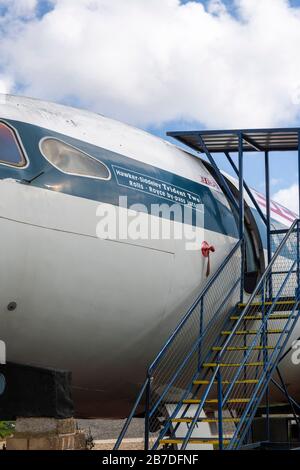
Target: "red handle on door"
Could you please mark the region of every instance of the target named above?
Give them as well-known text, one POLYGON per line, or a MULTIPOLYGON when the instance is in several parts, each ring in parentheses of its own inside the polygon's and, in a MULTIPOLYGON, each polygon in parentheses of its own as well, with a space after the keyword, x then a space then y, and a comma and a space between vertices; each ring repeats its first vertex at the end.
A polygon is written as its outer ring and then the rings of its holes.
POLYGON ((208 258, 207 269, 206 276, 207 278, 210 274, 210 253, 214 253, 216 251, 214 246, 209 244, 208 242, 204 241, 201 248, 202 254, 204 258, 208 258))

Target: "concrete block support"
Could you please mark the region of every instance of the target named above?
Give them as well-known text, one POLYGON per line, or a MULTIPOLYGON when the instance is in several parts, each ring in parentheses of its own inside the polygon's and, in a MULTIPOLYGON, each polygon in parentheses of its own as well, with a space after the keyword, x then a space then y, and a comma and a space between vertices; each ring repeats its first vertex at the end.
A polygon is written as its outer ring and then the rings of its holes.
POLYGON ((40 450, 86 450, 86 439, 84 433, 77 430, 76 421, 72 418, 68 419, 36 418, 17 418, 15 433, 12 437, 8 438, 6 444, 7 450, 40 450))

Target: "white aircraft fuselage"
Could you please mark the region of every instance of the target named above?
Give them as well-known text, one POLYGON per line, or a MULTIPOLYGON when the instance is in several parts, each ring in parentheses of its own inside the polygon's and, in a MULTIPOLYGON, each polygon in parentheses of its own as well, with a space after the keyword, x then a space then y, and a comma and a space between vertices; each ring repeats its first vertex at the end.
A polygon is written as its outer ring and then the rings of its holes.
MULTIPOLYGON (((204 204, 203 238, 217 249, 211 257, 211 276, 238 241, 238 227, 227 200, 206 164, 199 158, 145 132, 89 112, 19 97, 5 96, 0 98, 0 122, 14 134, 25 160, 23 165, 10 165, 1 152, 1 128, 0 136, 0 338, 6 342, 8 362, 72 371, 73 391, 77 417, 123 417, 127 415, 145 378, 147 368, 206 282, 207 261, 199 250, 187 251, 183 240, 102 238, 97 236, 98 206, 113 206, 117 212, 126 213, 127 209, 119 206, 119 196, 127 198, 128 204, 142 204, 147 207, 154 203, 170 204, 170 193, 184 206, 187 198, 194 198, 204 204), (101 162, 109 172, 105 178, 63 172, 44 156, 42 142, 48 139, 61 142, 101 162), (7 307, 16 304, 14 310, 7 307)), ((300 398, 300 384, 298 380, 298 369, 287 356, 282 367, 294 398, 300 398)), ((287 228, 296 216, 275 202, 272 207, 272 222, 287 228)), ((265 251, 264 236, 258 223, 255 228, 265 251)), ((258 202, 264 211, 264 198, 254 191, 258 202)), ((246 202, 255 219, 255 208, 247 196, 246 202)), ((300 324, 291 340, 299 336, 300 324)))

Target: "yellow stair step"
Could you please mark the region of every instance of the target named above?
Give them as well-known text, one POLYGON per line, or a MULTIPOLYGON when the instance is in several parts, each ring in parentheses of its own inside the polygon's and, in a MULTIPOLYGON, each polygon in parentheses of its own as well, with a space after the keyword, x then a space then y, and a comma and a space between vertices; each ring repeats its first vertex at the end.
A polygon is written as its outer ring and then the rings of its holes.
MULTIPOLYGON (((230 399, 226 400, 226 403, 237 404, 241 403, 239 404, 249 403, 250 399, 248 398, 239 398, 237 399, 230 399)), ((202 401, 203 400, 195 399, 187 399, 182 401, 183 404, 200 404, 202 401)), ((218 403, 218 399, 207 399, 205 402, 205 403, 210 404, 216 404, 218 403)))
MULTIPOLYGON (((238 367, 242 365, 241 363, 220 363, 222 364, 214 363, 204 363, 202 367, 206 368, 217 367, 218 365, 221 367, 238 367)), ((249 363, 245 363, 244 366, 247 367, 254 367, 263 366, 264 364, 264 362, 253 362, 249 363)))
MULTIPOLYGON (((256 384, 260 381, 257 379, 247 379, 243 380, 240 380, 235 382, 236 385, 247 384, 256 384)), ((195 385, 209 385, 210 381, 208 380, 196 380, 192 383, 195 385)), ((233 382, 229 381, 225 381, 227 380, 221 382, 224 385, 229 385, 233 382)), ((216 384, 219 382, 215 381, 214 380, 214 384, 216 384)))
MULTIPOLYGON (((283 320, 288 319, 292 316, 289 314, 284 314, 280 315, 278 314, 274 314, 269 317, 268 320, 283 320)), ((264 318, 263 317, 262 315, 246 315, 243 320, 248 320, 246 321, 255 320, 260 321, 264 318)), ((242 317, 238 316, 232 316, 231 315, 230 320, 235 321, 239 320, 242 317)))
MULTIPOLYGON (((272 350, 276 348, 269 346, 258 346, 251 348, 247 347, 228 347, 227 346, 226 351, 248 351, 249 349, 254 350, 272 350)), ((221 347, 213 347, 212 350, 218 352, 218 351, 222 351, 223 348, 221 347)))
MULTIPOLYGON (((296 302, 296 300, 286 300, 284 301, 278 301, 274 302, 270 301, 262 302, 254 302, 249 305, 252 307, 260 307, 264 305, 264 306, 279 305, 294 305, 296 302)), ((243 303, 239 303, 238 306, 240 308, 245 308, 247 304, 243 303)))
MULTIPOLYGON (((190 445, 191 444, 197 445, 197 444, 201 445, 206 444, 215 445, 219 445, 219 440, 199 439, 192 438, 188 441, 190 445)), ((160 445, 178 445, 183 444, 184 440, 185 439, 162 439, 164 440, 160 440, 160 445)), ((223 444, 229 444, 230 440, 223 440, 223 444)))
MULTIPOLYGON (((255 330, 238 330, 233 334, 238 335, 255 335, 259 332, 255 330)), ((279 334, 283 333, 284 330, 275 329, 273 330, 269 330, 264 333, 268 334, 279 334)), ((232 331, 223 331, 222 330, 221 335, 226 336, 228 336, 232 334, 232 331)))
MULTIPOLYGON (((174 423, 192 423, 193 419, 194 418, 176 418, 171 420, 174 423)), ((238 418, 223 418, 222 422, 225 423, 235 423, 240 422, 240 419, 238 418)), ((217 423, 219 422, 218 419, 209 419, 207 418, 203 419, 199 418, 198 422, 199 421, 203 423, 217 423)))

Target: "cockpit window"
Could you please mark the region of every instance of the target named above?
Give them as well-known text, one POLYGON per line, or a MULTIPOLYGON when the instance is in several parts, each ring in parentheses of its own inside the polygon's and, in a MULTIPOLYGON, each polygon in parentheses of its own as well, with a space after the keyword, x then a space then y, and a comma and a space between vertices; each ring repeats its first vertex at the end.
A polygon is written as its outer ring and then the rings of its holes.
POLYGON ((24 167, 26 164, 26 160, 22 152, 15 135, 12 129, 5 124, 0 122, 0 164, 3 164, 16 167, 24 167))
POLYGON ((54 167, 63 172, 71 175, 87 177, 108 180, 111 176, 109 169, 101 162, 76 148, 61 141, 53 138, 47 138, 42 140, 40 144, 41 151, 44 156, 54 167))

